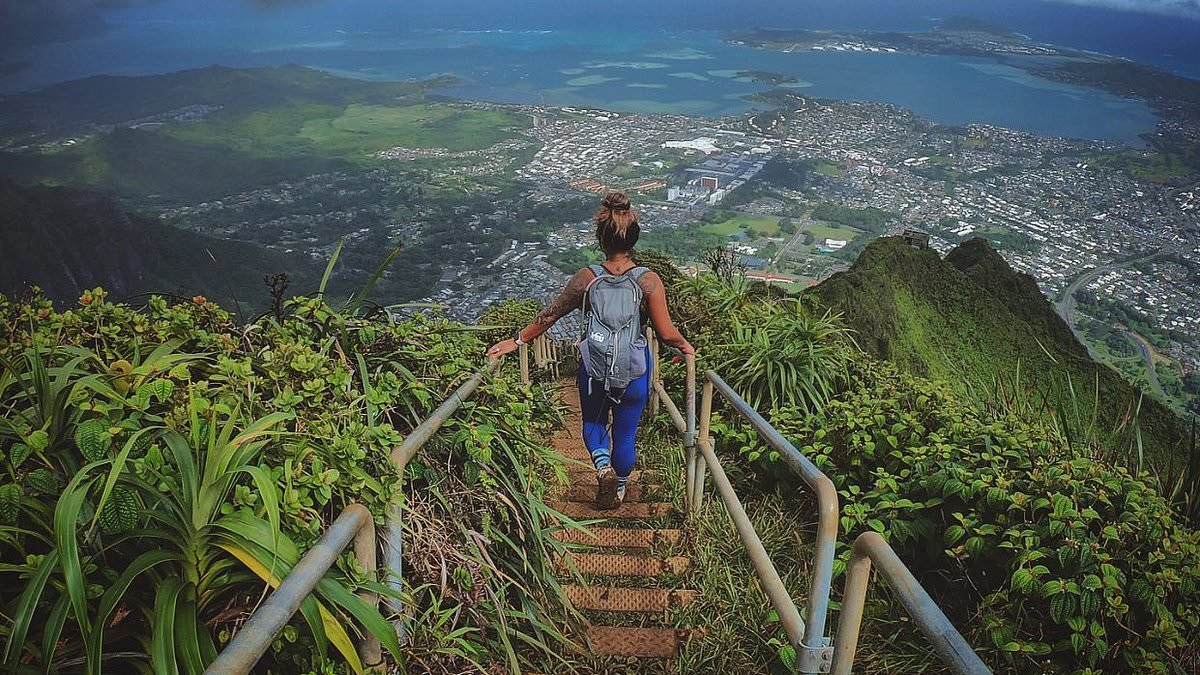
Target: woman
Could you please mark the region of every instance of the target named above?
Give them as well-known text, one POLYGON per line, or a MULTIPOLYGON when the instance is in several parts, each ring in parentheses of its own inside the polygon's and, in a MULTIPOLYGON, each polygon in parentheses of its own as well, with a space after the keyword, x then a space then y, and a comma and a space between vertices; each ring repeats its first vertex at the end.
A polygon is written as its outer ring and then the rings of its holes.
MULTIPOLYGON (((640 333, 648 319, 660 340, 688 354, 695 354, 694 349, 675 327, 670 317, 663 283, 656 273, 637 267, 631 255, 640 233, 637 212, 631 208, 629 197, 619 192, 609 192, 595 217, 596 235, 599 246, 606 258, 602 266, 585 267, 574 274, 559 297, 539 313, 533 322, 516 333, 514 338, 497 343, 488 350, 487 356, 495 358, 513 351, 544 333, 559 319, 576 309, 581 309, 598 273, 620 277, 632 271, 642 292, 638 312, 640 333)), ((644 371, 615 394, 587 372, 585 358, 578 377, 584 439, 597 471, 597 506, 613 510, 623 501, 628 480, 636 460, 635 440, 639 421, 649 395, 649 374, 653 367, 647 346, 644 371)))

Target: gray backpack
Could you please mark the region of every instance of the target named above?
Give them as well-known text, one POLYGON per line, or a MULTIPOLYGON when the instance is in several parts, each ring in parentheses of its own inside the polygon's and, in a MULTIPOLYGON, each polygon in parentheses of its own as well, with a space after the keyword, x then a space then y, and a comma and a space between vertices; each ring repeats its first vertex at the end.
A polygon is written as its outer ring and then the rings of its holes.
POLYGON ((638 279, 649 270, 644 267, 635 267, 618 276, 611 274, 601 265, 592 265, 588 267, 596 276, 585 292, 582 307, 584 315, 583 332, 579 345, 582 361, 589 377, 604 384, 604 388, 612 396, 620 396, 628 385, 647 371, 646 352, 646 341, 642 328, 640 307, 644 295, 638 279))

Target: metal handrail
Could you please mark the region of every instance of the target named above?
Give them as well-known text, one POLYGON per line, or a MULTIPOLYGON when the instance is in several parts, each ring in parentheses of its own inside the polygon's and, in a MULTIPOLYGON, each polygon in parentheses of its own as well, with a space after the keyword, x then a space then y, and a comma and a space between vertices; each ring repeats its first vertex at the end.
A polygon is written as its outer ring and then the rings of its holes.
MULTIPOLYGON (((293 617, 303 601, 313 590, 352 539, 358 563, 369 572, 376 573, 378 545, 373 517, 365 506, 356 503, 348 506, 329 527, 315 546, 308 550, 262 606, 257 609, 205 672, 209 675, 240 675, 251 671, 279 633, 293 617)), ((404 439, 389 457, 394 471, 401 476, 412 458, 477 389, 484 379, 498 370, 501 359, 493 359, 461 385, 404 439)), ((386 601, 394 615, 393 624, 401 644, 406 642, 405 609, 398 599, 403 591, 402 568, 402 514, 398 494, 388 509, 385 566, 389 573, 387 583, 394 592, 386 601)), ((360 657, 365 665, 375 666, 383 662, 380 640, 369 634, 359 646, 360 657)), ((362 591, 359 596, 371 606, 378 606, 379 598, 375 592, 362 591)), ((522 379, 528 383, 526 352, 522 350, 522 379)), ((553 354, 553 348, 542 344, 539 358, 553 354)))
POLYGON ((854 541, 848 571, 831 672, 835 675, 851 675, 864 608, 872 561, 895 592, 920 630, 928 638, 943 661, 959 673, 970 675, 990 675, 991 671, 979 657, 919 583, 882 536, 875 532, 864 532, 854 541))
MULTIPOLYGON (((653 410, 661 403, 682 435, 687 452, 685 505, 690 516, 702 506, 706 466, 772 606, 797 653, 797 672, 807 674, 830 672, 849 675, 855 655, 872 560, 889 583, 909 613, 946 664, 959 674, 983 675, 991 672, 881 536, 872 532, 860 535, 854 542, 836 641, 825 636, 838 526, 838 495, 833 482, 712 370, 705 373, 698 432, 695 414, 695 360, 689 356, 687 363, 688 417, 685 421, 663 385, 658 368, 652 369, 653 410), (807 606, 807 621, 803 620, 726 475, 709 436, 713 398, 717 392, 752 425, 766 443, 779 452, 784 461, 816 494, 818 505, 818 529, 807 606)), ((657 365, 657 341, 649 335, 653 358, 657 365)))
MULTIPOLYGON (((831 480, 822 472, 713 371, 707 370, 706 378, 713 386, 704 390, 710 397, 713 388, 741 415, 749 422, 769 445, 780 453, 785 462, 815 492, 818 503, 818 522, 813 565, 813 574, 810 584, 807 606, 807 618, 803 638, 796 646, 799 660, 810 667, 819 667, 831 657, 825 635, 836 543, 838 532, 839 502, 837 491, 831 480)), ((711 441, 706 435, 702 442, 711 447, 711 441)), ((711 399, 705 406, 711 412, 711 399)), ((803 670, 800 672, 822 672, 819 670, 803 670)), ((702 484, 698 489, 702 495, 702 484)))
MULTIPOLYGON (((355 554, 361 566, 369 572, 376 570, 376 537, 373 517, 365 506, 355 503, 348 506, 333 522, 318 542, 306 552, 265 602, 252 613, 249 619, 205 671, 206 675, 231 675, 249 673, 268 649, 277 635, 297 612, 305 598, 313 591, 349 543, 353 541, 355 554)), ((375 666, 382 662, 382 651, 379 639, 368 633, 366 639, 359 644, 358 651, 364 665, 375 666)), ((377 601, 375 593, 365 593, 361 596, 369 604, 377 601)))
MULTIPOLYGON (((498 370, 501 361, 497 358, 491 360, 458 388, 427 418, 412 431, 390 455, 390 461, 396 474, 402 476, 409 461, 475 391, 486 376, 493 374, 498 370)), ((393 625, 399 641, 403 644, 407 643, 406 610, 399 598, 403 592, 402 563, 403 539, 401 493, 397 491, 396 496, 389 506, 386 521, 387 532, 386 537, 385 566, 388 573, 387 584, 395 592, 385 601, 394 616, 393 625)))

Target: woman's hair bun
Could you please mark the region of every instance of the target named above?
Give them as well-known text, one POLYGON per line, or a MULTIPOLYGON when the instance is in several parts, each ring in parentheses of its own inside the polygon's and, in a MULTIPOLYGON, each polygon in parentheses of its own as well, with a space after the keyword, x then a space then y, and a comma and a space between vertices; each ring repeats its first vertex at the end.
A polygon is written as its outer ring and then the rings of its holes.
POLYGON ((630 199, 623 193, 618 191, 608 192, 602 203, 602 207, 615 211, 625 211, 630 209, 630 199))

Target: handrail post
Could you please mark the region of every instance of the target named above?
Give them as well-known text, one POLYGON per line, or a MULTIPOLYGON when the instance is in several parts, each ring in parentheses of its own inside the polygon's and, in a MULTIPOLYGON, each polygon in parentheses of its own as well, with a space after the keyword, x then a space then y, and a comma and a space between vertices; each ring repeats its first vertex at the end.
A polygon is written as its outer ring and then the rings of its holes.
POLYGON ((816 494, 818 505, 818 525, 812 574, 807 602, 807 618, 803 641, 798 647, 797 668, 801 673, 819 673, 825 671, 831 652, 828 639, 825 635, 839 514, 837 491, 828 477, 823 473, 712 370, 707 370, 706 378, 754 428, 765 442, 779 452, 783 460, 816 494))
MULTIPOLYGON (((714 389, 712 381, 706 378, 703 387, 698 436, 700 443, 710 443, 710 428, 714 389)), ((697 455, 690 470, 692 477, 689 493, 689 508, 694 511, 701 507, 704 493, 705 469, 705 464, 702 458, 697 455)))
MULTIPOLYGON (((499 358, 490 361, 457 389, 405 438, 401 445, 394 449, 389 458, 393 469, 402 481, 407 463, 445 422, 475 391, 487 375, 496 373, 500 365, 499 358)), ((388 510, 386 525, 385 567, 388 575, 386 582, 392 590, 399 594, 404 590, 402 571, 403 531, 403 510, 401 501, 403 494, 398 491, 388 510)), ((400 644, 407 644, 406 609, 400 600, 389 596, 386 603, 394 617, 392 621, 400 644)))
MULTIPOLYGON (((831 480, 823 473, 812 487, 817 494, 818 508, 818 523, 812 574, 807 603, 808 607, 805 638, 805 646, 812 668, 818 668, 828 656, 829 640, 825 634, 831 589, 838 527, 839 509, 837 491, 831 480)), ((822 672, 819 670, 809 670, 803 672, 822 672)))
POLYGON ((686 364, 686 419, 684 435, 686 478, 686 486, 684 498, 685 511, 689 514, 693 511, 691 497, 695 480, 696 442, 697 437, 696 424, 696 367, 694 354, 686 354, 685 358, 686 364))
MULTIPOLYGON (((353 542, 354 555, 358 563, 367 573, 372 581, 378 581, 378 544, 374 519, 369 517, 356 533, 353 542)), ((359 655, 363 665, 369 668, 381 665, 383 660, 381 641, 373 633, 367 632, 363 641, 359 646, 359 655)), ((364 590, 359 592, 359 597, 372 608, 378 609, 379 599, 377 592, 364 590)))
POLYGON ((805 625, 790 595, 722 467, 709 441, 698 443, 698 448, 711 471, 714 485, 725 506, 755 570, 764 591, 778 615, 780 623, 789 637, 790 642, 800 653, 805 629, 805 625))
POLYGON ((518 347, 519 357, 519 364, 521 380, 522 384, 529 385, 531 381, 530 376, 528 343, 523 343, 518 347))
POLYGON ((941 658, 953 671, 962 675, 991 675, 991 671, 982 661, 883 538, 877 532, 864 532, 854 541, 849 564, 831 671, 832 675, 850 675, 856 651, 869 581, 872 562, 876 564, 920 630, 930 641, 941 658))

